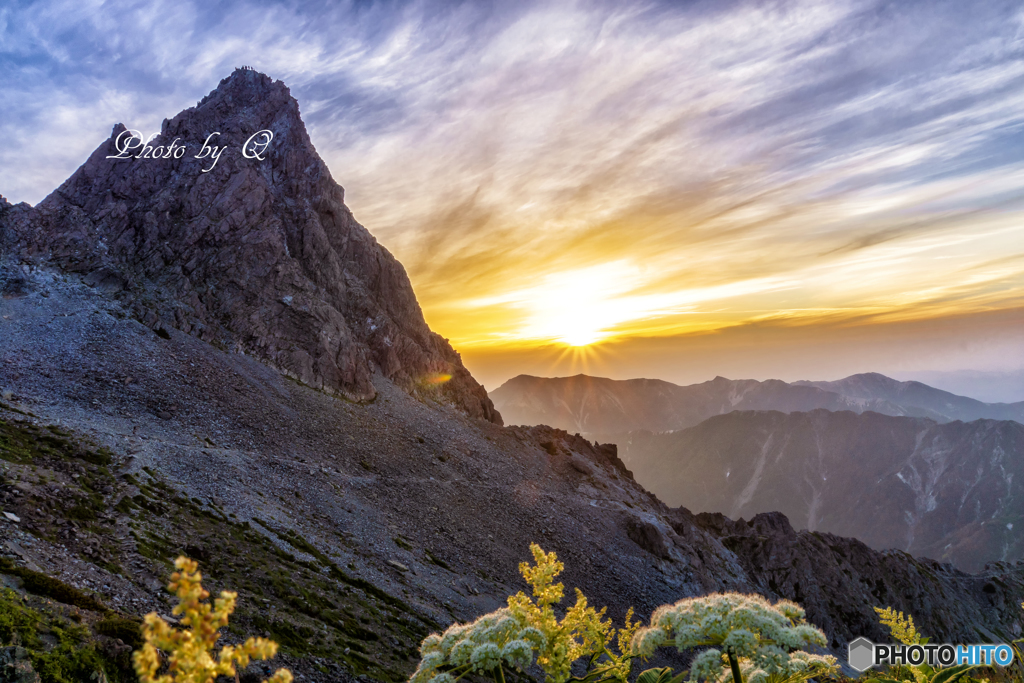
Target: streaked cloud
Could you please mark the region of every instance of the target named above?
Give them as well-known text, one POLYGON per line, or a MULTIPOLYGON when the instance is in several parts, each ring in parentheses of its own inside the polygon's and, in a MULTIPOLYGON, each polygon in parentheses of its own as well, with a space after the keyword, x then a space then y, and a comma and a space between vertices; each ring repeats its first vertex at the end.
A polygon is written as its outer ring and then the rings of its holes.
POLYGON ((1024 285, 1024 13, 1016 3, 750 2, 630 3, 596 2, 453 3, 202 3, 156 2, 24 3, 0 10, 0 136, 0 192, 16 200, 38 201, 74 169, 118 120, 146 130, 204 95, 235 66, 249 64, 289 83, 317 145, 358 216, 407 267, 430 323, 460 347, 581 343, 619 337, 674 336, 750 326, 877 325, 996 311, 1019 306, 1024 285))

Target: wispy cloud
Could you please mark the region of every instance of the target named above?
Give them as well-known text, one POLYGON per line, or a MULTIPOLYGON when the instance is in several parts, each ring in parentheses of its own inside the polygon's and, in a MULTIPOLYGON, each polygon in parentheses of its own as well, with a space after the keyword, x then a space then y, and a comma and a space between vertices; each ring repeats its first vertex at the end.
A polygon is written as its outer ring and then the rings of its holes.
POLYGON ((574 2, 201 3, 197 2, 26 3, 0 10, 0 89, 0 193, 35 202, 67 176, 118 120, 144 129, 196 101, 235 66, 248 63, 290 84, 318 149, 343 185, 355 213, 406 265, 432 325, 460 344, 569 339, 551 320, 576 320, 577 341, 617 334, 669 334, 770 320, 899 320, 1012 306, 1024 290, 1024 241, 1017 227, 1024 218, 1024 16, 1017 3, 895 3, 844 1, 642 3, 574 2))

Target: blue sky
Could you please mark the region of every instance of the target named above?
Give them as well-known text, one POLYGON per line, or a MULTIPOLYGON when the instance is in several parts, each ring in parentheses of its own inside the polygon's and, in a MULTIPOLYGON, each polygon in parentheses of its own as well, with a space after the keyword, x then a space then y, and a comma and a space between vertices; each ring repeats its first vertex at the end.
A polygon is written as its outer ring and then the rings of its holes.
MULTIPOLYGON (((914 360, 879 352, 872 369, 1007 368, 1024 362, 1018 335, 1024 278, 1024 136, 1024 10, 1019 3, 905 2, 520 2, 510 3, 362 2, 6 2, 0 17, 0 195, 35 204, 72 172, 119 121, 147 132, 202 97, 235 67, 248 64, 286 83, 297 99, 314 143, 341 184, 356 215, 407 266, 430 323, 471 355, 500 347, 597 344, 669 337, 682 347, 696 335, 749 336, 751 329, 778 328, 802 344, 848 326, 876 330, 881 344, 931 320, 985 319, 914 360)), ((663 352, 661 376, 682 377, 679 353, 663 352)), ((797 377, 790 360, 762 372, 797 377)))

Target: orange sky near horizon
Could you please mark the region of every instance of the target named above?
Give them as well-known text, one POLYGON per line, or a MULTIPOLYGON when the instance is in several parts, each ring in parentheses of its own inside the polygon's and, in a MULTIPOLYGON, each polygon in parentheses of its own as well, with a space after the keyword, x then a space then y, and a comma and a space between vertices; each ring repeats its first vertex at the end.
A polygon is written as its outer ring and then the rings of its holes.
MULTIPOLYGON (((389 245, 386 232, 380 236, 407 268, 429 323, 463 353, 469 367, 490 389, 522 371, 556 376, 582 371, 615 377, 646 376, 692 382, 722 374, 754 378, 827 379, 863 371, 1020 368, 1024 362, 1024 344, 1016 343, 1023 320, 1015 314, 1024 304, 1024 212, 1014 202, 993 206, 992 195, 1021 179, 990 177, 889 190, 871 187, 869 199, 855 192, 809 202, 798 197, 751 198, 737 207, 718 208, 730 198, 708 193, 699 219, 693 206, 668 206, 656 216, 622 189, 624 209, 609 220, 584 201, 574 208, 552 202, 545 208, 560 220, 523 220, 516 209, 488 215, 490 239, 480 244, 462 243, 460 253, 446 254, 443 242, 425 244, 420 238, 389 245), (757 366, 739 361, 759 351, 756 346, 729 346, 733 353, 704 353, 679 367, 691 349, 707 347, 709 339, 748 340, 750 329, 773 330, 773 347, 757 366), (877 353, 865 358, 841 338, 871 338, 877 353), (905 354, 907 330, 916 331, 915 353, 905 354), (650 361, 645 364, 625 361, 629 349, 650 361), (592 354, 566 352, 573 346, 595 346, 592 354), (961 352, 965 345, 988 350, 971 354, 961 352), (832 339, 827 349, 814 340, 832 339), (500 360, 519 357, 518 366, 500 360)), ((472 207, 437 222, 458 234, 461 224, 475 221, 472 207)), ((387 224, 387 218, 370 216, 369 225, 387 224)))
MULTIPOLYGON (((586 374, 616 379, 653 378, 684 385, 706 381, 720 375, 731 379, 832 380, 863 372, 878 372, 900 379, 917 379, 936 386, 935 376, 966 369, 995 374, 1016 370, 1019 377, 1024 354, 1024 306, 1012 309, 899 322, 855 324, 838 323, 798 325, 752 324, 699 333, 669 335, 658 337, 626 337, 577 348, 556 343, 533 346, 507 345, 457 347, 467 367, 489 391, 518 374, 553 377, 586 374)), ((1002 398, 985 400, 1024 401, 1024 385, 1017 391, 1002 391, 1002 398)))

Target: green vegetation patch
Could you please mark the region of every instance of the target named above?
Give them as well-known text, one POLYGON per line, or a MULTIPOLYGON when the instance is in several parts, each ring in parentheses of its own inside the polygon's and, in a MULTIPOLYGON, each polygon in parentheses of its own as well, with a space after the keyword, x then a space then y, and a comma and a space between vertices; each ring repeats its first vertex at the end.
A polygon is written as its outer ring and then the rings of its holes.
POLYGON ((39 675, 42 683, 74 683, 99 679, 100 672, 112 683, 128 683, 136 680, 131 670, 130 651, 114 641, 107 641, 87 626, 75 622, 74 616, 61 613, 59 607, 38 598, 30 599, 10 589, 0 589, 0 647, 19 645, 26 649, 34 671, 39 675))
POLYGON ((92 611, 105 612, 109 609, 102 603, 91 596, 59 580, 29 569, 16 566, 10 559, 0 557, 0 573, 11 575, 22 579, 25 590, 36 595, 50 598, 59 602, 92 611))
MULTIPOLYGON (((112 522, 112 513, 102 492, 112 490, 118 484, 107 467, 113 460, 109 450, 74 440, 69 433, 53 426, 43 427, 25 421, 0 418, 0 459, 16 464, 22 481, 37 484, 16 501, 15 507, 21 509, 25 529, 38 536, 57 542, 61 527, 100 534, 108 533, 103 524, 112 522), (55 480, 63 480, 59 497, 44 485, 55 480)), ((101 559, 103 567, 117 569, 120 565, 113 556, 101 559)), ((106 548, 116 548, 118 544, 107 544, 106 548)))
POLYGON ((69 438, 70 434, 56 427, 42 427, 26 422, 0 420, 0 458, 14 463, 25 464, 31 463, 40 456, 47 456, 63 459, 80 459, 95 465, 108 465, 113 460, 110 451, 104 448, 85 446, 69 438))
POLYGON ((100 634, 120 640, 134 649, 141 647, 144 641, 141 629, 142 620, 125 617, 111 613, 95 624, 95 631, 100 634))
POLYGON ((430 550, 424 550, 427 561, 448 571, 452 571, 449 565, 439 558, 434 555, 430 550))

